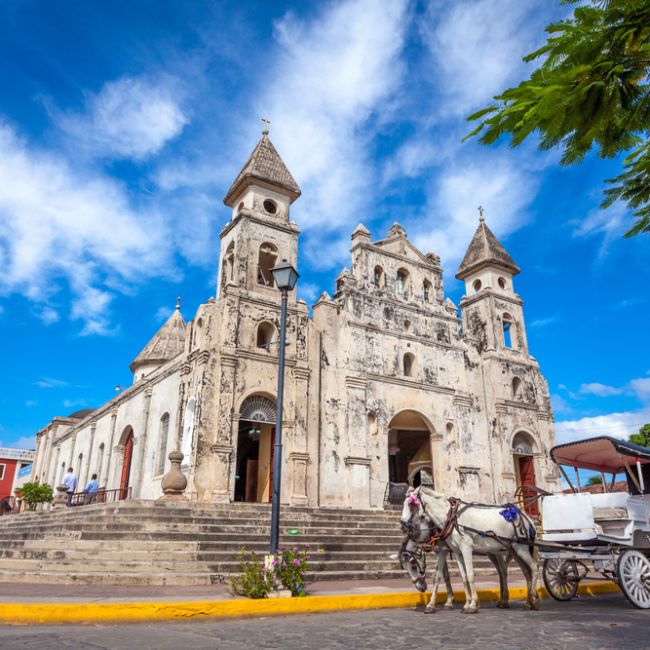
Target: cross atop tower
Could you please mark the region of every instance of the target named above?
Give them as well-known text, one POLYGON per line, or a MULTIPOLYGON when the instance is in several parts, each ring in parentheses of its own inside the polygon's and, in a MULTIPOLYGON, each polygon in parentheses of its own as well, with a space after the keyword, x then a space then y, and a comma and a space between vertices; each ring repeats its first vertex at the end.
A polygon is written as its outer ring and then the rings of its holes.
POLYGON ((480 217, 479 218, 480 222, 484 222, 484 209, 482 205, 478 206, 478 209, 480 217))
POLYGON ((267 135, 269 133, 269 129, 270 121, 268 118, 262 116, 261 121, 262 121, 264 125, 262 133, 263 135, 267 135))

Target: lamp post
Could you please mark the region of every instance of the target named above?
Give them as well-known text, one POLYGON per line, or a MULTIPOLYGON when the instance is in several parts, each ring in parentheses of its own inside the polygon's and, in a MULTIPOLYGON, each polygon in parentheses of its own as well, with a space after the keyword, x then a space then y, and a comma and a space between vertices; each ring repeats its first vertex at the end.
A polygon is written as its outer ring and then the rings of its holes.
POLYGON ((282 458, 282 424, 285 357, 286 325, 288 293, 293 289, 299 276, 291 264, 284 260, 271 269, 274 281, 281 294, 281 313, 279 341, 278 381, 275 437, 273 467, 271 530, 270 554, 274 555, 278 552, 279 532, 279 519, 281 484, 282 458))

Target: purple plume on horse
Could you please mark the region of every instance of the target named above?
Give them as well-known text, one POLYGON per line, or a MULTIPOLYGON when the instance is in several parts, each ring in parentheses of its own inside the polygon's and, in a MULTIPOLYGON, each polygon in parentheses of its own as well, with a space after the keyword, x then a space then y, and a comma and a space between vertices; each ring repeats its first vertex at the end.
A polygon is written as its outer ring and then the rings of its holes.
POLYGON ((520 513, 519 509, 515 506, 511 504, 507 504, 505 508, 498 513, 505 518, 505 520, 511 523, 515 523, 520 513))

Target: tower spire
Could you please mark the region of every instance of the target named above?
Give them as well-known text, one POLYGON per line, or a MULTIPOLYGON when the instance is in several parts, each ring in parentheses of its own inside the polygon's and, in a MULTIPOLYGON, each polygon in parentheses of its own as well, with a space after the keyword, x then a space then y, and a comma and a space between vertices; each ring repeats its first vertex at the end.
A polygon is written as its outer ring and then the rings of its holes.
POLYGON ((266 117, 262 117, 261 120, 264 125, 262 132, 263 135, 268 135, 269 131, 270 120, 266 117))

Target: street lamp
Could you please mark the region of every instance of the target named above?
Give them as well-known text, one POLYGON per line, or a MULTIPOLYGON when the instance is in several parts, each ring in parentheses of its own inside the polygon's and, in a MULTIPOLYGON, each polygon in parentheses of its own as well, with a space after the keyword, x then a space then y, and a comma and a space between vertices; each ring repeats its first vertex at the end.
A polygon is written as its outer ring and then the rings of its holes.
POLYGON ((272 496, 271 531, 270 554, 274 555, 278 552, 279 534, 279 518, 281 483, 282 459, 282 422, 286 336, 286 323, 288 294, 294 287, 299 276, 293 266, 284 259, 271 270, 276 287, 281 291, 281 316, 279 338, 278 381, 275 437, 274 450, 272 496))

